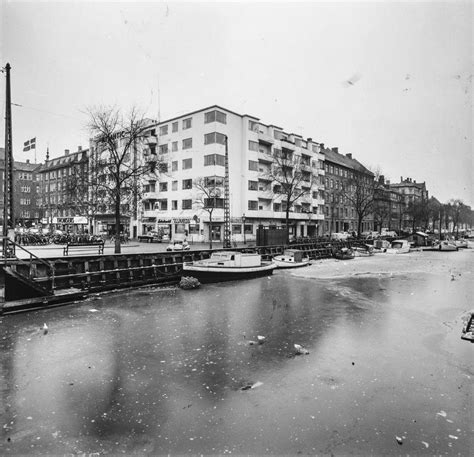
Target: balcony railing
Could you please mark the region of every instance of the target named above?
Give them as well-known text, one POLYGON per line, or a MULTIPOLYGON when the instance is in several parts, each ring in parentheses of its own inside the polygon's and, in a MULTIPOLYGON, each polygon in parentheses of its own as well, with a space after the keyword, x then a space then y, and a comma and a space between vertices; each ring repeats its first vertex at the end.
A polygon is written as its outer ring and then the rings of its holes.
POLYGON ((258 139, 260 143, 269 145, 273 145, 275 141, 273 137, 261 131, 259 131, 258 134, 258 139))

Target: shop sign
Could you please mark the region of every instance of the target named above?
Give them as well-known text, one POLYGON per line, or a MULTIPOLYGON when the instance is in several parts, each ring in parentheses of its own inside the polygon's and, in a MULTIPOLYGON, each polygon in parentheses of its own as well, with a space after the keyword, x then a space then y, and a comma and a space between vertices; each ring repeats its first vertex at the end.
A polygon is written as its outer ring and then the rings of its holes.
POLYGON ((173 218, 173 223, 182 224, 188 224, 190 223, 190 219, 188 218, 173 218))
POLYGON ((241 217, 231 217, 230 220, 231 223, 243 223, 243 221, 241 217))
POLYGON ((73 218, 73 223, 76 224, 88 224, 88 222, 87 217, 83 216, 77 216, 73 218))
POLYGON ((74 222, 74 218, 72 217, 53 217, 53 223, 62 224, 73 224, 74 222))
POLYGON ((158 218, 157 221, 159 223, 171 223, 171 219, 170 218, 164 219, 162 219, 158 218))

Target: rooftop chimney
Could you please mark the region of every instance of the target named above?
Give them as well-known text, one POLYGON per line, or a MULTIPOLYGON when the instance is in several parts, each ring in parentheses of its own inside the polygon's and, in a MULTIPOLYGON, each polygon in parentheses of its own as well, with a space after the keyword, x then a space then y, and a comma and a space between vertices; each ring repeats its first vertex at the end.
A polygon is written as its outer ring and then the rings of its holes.
POLYGON ((78 152, 81 152, 82 150, 82 146, 78 146, 78 152))
POLYGON ((347 153, 346 156, 347 158, 352 159, 352 153, 347 153))
POLYGON ((338 147, 333 147, 332 150, 333 152, 338 153, 338 147))
POLYGON ((65 149, 64 153, 65 151, 65 155, 68 155, 70 151, 68 150, 70 149, 65 149))
POLYGON ((403 176, 400 176, 400 181, 402 184, 403 180, 403 176))
POLYGON ((30 160, 28 159, 26 159, 26 163, 29 164, 30 162, 30 160))
POLYGON ((308 142, 312 142, 312 138, 307 138, 307 142, 310 143, 308 142))
POLYGON ((321 150, 325 149, 324 148, 324 143, 320 143, 321 150))
POLYGON ((382 175, 380 175, 379 178, 379 184, 384 184, 385 180, 384 176, 382 175))
POLYGON ((389 185, 390 185, 390 180, 386 180, 386 184, 389 185))

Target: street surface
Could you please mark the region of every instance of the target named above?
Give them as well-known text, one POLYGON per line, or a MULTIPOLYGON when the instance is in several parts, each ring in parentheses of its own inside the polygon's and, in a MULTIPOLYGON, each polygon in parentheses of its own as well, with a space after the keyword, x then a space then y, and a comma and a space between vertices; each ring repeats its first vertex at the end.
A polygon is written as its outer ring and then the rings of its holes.
POLYGON ((460 339, 464 315, 474 307, 474 248, 457 252, 416 252, 400 255, 379 254, 347 261, 328 260, 314 261, 312 266, 293 271, 277 270, 273 276, 245 281, 206 285, 191 291, 152 288, 93 295, 87 301, 55 309, 0 317, 1 455, 90 455, 203 454, 434 455, 472 455, 474 444, 472 402, 474 369, 473 344, 460 339), (299 344, 310 353, 296 356, 294 344, 299 344), (266 338, 258 345, 258 335, 266 338))

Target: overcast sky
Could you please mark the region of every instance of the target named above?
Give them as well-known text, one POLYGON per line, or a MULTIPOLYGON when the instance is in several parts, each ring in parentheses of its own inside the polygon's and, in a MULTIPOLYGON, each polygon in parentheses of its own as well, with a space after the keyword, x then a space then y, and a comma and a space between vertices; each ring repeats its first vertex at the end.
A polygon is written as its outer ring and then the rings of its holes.
MULTIPOLYGON (((472 29, 473 17, 472 2, 416 3, 380 2, 232 3, 120 2, 22 2, 1 0, 1 61, 12 65, 12 102, 23 106, 13 106, 14 160, 34 159, 34 153, 23 152, 23 141, 37 137, 37 162, 44 161, 47 144, 52 158, 89 143, 84 108, 91 105, 112 104, 126 108, 136 103, 149 117, 165 119, 213 104, 218 104, 242 114, 246 113, 332 147, 337 146, 341 153, 350 153, 366 166, 379 170, 395 183, 403 176, 426 182, 430 194, 444 202, 451 198, 460 198, 474 207, 472 131, 472 29)), ((3 81, 0 98, 4 112, 5 98, 3 81)), ((4 126, 2 122, 0 142, 4 142, 4 126)))

